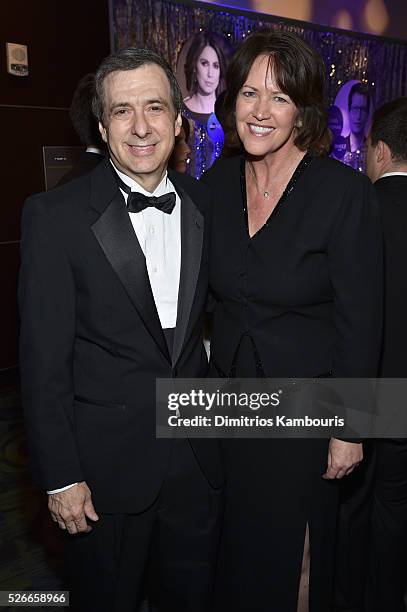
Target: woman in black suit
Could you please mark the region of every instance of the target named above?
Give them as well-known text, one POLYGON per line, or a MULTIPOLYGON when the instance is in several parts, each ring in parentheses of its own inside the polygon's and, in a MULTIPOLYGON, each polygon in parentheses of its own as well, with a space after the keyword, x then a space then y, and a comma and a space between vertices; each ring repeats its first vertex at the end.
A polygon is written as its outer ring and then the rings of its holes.
MULTIPOLYGON (((216 303, 211 351, 212 376, 265 377, 367 377, 376 375, 381 333, 381 235, 375 199, 369 179, 325 155, 331 143, 323 109, 324 66, 321 59, 300 36, 289 33, 258 32, 249 37, 236 53, 229 67, 225 110, 230 121, 228 137, 243 145, 244 153, 218 163, 203 179, 217 192, 218 205, 214 208, 210 276, 216 303)), ((362 444, 335 439, 247 440, 223 440, 228 481, 217 594, 217 610, 239 612, 294 612, 298 610, 330 612, 332 604, 332 578, 338 486, 335 480, 351 473, 363 457, 362 444)))

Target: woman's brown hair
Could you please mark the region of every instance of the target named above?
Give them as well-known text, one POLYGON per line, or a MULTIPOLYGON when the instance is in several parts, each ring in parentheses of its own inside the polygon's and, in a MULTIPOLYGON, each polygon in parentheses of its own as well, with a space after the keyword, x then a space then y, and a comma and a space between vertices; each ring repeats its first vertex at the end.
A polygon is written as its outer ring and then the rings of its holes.
POLYGON ((323 154, 329 151, 331 140, 331 134, 327 127, 324 99, 324 90, 325 68, 321 57, 305 40, 298 35, 290 32, 263 30, 254 33, 247 38, 236 51, 229 65, 226 78, 227 86, 224 102, 225 115, 227 119, 225 129, 228 146, 239 148, 240 144, 235 125, 235 108, 237 95, 244 84, 255 59, 261 55, 270 56, 270 65, 279 88, 289 96, 298 109, 298 126, 294 143, 300 150, 307 150, 315 154, 323 154))

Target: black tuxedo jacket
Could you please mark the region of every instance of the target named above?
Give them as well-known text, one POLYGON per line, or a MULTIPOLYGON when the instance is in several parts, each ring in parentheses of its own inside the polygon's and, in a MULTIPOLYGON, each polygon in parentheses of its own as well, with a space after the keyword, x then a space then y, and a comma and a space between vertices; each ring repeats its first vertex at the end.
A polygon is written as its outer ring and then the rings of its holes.
MULTIPOLYGON (((182 256, 177 321, 172 355, 169 355, 150 287, 145 260, 107 158, 90 173, 47 193, 38 194, 28 199, 23 212, 21 249, 22 259, 19 292, 22 325, 20 349, 23 402, 36 479, 47 491, 84 479, 90 487, 96 510, 104 512, 137 512, 149 506, 157 495, 164 477, 173 441, 155 438, 155 377, 197 377, 206 375, 207 362, 202 340, 202 317, 207 290, 209 211, 208 190, 189 177, 171 172, 170 177, 181 199, 181 244, 182 256)), ((215 440, 197 441, 193 446, 202 470, 215 488, 223 481, 215 440)))
POLYGON ((383 344, 380 367, 380 376, 387 377, 399 377, 403 378, 407 376, 406 345, 407 347, 407 277, 405 266, 407 259, 407 244, 406 239, 407 217, 407 176, 392 176, 383 178, 374 183, 378 195, 383 227, 384 243, 385 298, 384 305, 384 325, 383 344))

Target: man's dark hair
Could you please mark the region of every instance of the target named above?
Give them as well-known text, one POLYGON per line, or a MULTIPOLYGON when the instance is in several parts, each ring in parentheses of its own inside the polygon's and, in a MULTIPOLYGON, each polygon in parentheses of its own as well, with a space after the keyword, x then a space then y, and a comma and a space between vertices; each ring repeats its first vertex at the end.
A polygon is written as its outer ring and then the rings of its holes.
POLYGON ((348 109, 350 109, 351 108, 352 100, 355 94, 358 94, 363 96, 366 97, 367 101, 367 111, 369 111, 370 107, 370 94, 368 88, 363 84, 359 82, 356 82, 351 88, 349 92, 348 99, 348 109))
POLYGON ((255 60, 260 56, 265 55, 269 57, 269 65, 274 74, 279 88, 289 96, 298 109, 298 125, 294 143, 302 151, 308 150, 316 154, 326 153, 330 149, 331 135, 327 127, 324 99, 324 89, 325 69, 321 56, 298 35, 288 32, 264 30, 250 35, 237 50, 230 63, 227 74, 227 88, 223 106, 227 122, 225 138, 230 147, 235 146, 239 149, 239 141, 235 126, 235 109, 237 96, 244 83, 255 60))
POLYGON ((407 162, 407 97, 400 97, 381 106, 374 112, 370 134, 372 146, 376 146, 379 140, 387 144, 390 149, 393 161, 398 162, 407 162))
MULTIPOLYGON (((185 136, 185 140, 188 141, 190 137, 190 134, 191 130, 189 121, 185 116, 181 116, 182 123, 181 128, 183 129, 185 136)), ((181 131, 179 135, 175 137, 175 141, 180 140, 182 135, 181 131)))
POLYGON ((86 146, 93 146, 104 149, 105 145, 101 137, 98 127, 98 122, 95 117, 92 110, 92 103, 95 92, 95 76, 92 72, 82 77, 75 90, 70 107, 69 114, 72 124, 82 144, 86 146))
POLYGON ((173 72, 169 64, 159 55, 153 51, 143 48, 126 48, 118 51, 105 58, 100 65, 95 75, 95 95, 93 101, 93 111, 98 120, 103 124, 105 108, 104 107, 105 100, 104 83, 105 78, 111 73, 119 71, 126 71, 136 69, 146 64, 155 64, 162 68, 166 75, 170 85, 172 101, 176 115, 180 113, 182 105, 182 94, 179 85, 173 72))
POLYGON ((193 38, 187 53, 184 66, 184 70, 186 79, 186 86, 190 96, 194 95, 197 91, 198 87, 197 76, 197 65, 199 57, 206 46, 212 47, 217 55, 219 63, 219 83, 215 93, 217 97, 225 87, 225 77, 230 53, 223 38, 219 35, 213 32, 199 32, 193 38))

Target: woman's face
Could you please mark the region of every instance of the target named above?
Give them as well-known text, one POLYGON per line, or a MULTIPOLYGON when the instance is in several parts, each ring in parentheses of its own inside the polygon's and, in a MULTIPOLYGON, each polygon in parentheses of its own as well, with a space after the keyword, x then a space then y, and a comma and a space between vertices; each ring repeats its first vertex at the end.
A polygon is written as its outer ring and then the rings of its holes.
POLYGON ((246 80, 238 94, 236 102, 236 127, 245 150, 251 155, 262 157, 269 153, 273 153, 283 149, 287 152, 290 148, 294 147, 295 127, 298 114, 298 109, 287 94, 281 92, 275 80, 268 56, 260 55, 253 63, 246 80))
POLYGON ((198 94, 207 95, 214 93, 219 85, 220 75, 220 66, 218 56, 214 48, 207 45, 202 51, 197 60, 196 72, 198 85, 198 94))

